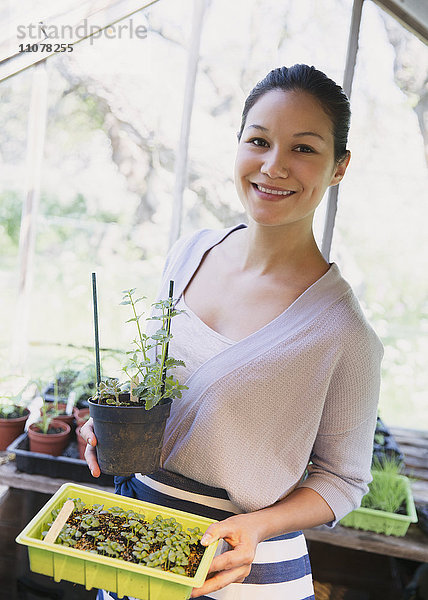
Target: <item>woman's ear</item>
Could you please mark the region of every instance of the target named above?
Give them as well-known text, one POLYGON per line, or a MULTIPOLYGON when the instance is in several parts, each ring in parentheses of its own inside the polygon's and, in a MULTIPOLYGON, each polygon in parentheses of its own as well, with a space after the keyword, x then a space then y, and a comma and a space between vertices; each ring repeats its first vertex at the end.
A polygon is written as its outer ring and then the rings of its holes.
POLYGON ((342 179, 345 173, 350 161, 351 153, 348 149, 344 158, 340 162, 335 165, 335 170, 329 185, 337 185, 342 179))

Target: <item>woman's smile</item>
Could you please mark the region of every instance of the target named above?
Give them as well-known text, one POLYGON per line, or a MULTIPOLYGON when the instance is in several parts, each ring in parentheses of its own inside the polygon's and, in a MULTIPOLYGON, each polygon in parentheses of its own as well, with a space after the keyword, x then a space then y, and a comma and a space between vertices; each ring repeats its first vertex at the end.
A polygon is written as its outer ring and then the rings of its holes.
POLYGON ((254 189, 257 193, 259 197, 269 200, 280 200, 286 197, 288 197, 295 193, 295 191, 287 189, 283 189, 256 183, 252 183, 254 189))

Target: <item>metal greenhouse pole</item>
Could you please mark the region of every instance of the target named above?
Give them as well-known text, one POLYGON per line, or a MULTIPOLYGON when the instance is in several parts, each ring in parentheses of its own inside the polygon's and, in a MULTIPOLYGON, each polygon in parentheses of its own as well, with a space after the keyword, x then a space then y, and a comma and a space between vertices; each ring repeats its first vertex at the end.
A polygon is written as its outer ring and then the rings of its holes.
POLYGON ((169 249, 180 236, 182 218, 183 196, 187 176, 188 148, 191 122, 199 57, 199 50, 204 16, 210 0, 194 0, 192 27, 188 57, 180 136, 177 151, 175 173, 175 182, 173 196, 173 203, 169 241, 169 249))
POLYGON ((33 68, 33 75, 29 115, 27 140, 26 195, 23 203, 19 243, 19 265, 18 296, 16 308, 16 315, 13 333, 11 356, 11 366, 21 371, 24 369, 28 348, 28 335, 32 285, 33 281, 33 268, 37 219, 40 191, 43 155, 47 113, 48 81, 45 61, 36 64, 33 68))
MULTIPOLYGON (((354 0, 350 27, 344 76, 343 88, 349 99, 351 94, 357 54, 362 8, 364 0, 354 0)), ((329 261, 338 202, 339 184, 329 188, 328 199, 321 250, 325 260, 329 261)))

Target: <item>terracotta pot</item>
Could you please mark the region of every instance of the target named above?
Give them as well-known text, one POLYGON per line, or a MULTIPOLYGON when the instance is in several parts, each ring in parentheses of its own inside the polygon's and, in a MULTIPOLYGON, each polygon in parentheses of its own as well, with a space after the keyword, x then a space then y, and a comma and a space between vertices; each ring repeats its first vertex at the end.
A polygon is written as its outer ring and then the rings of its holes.
MULTIPOLYGON (((84 408, 78 409, 80 408, 75 407, 73 411, 73 414, 77 424, 79 427, 83 425, 87 420, 86 416, 90 417, 89 416, 89 408, 84 408)), ((76 433, 77 435, 77 430, 76 433)))
POLYGON ((16 438, 24 432, 25 424, 28 417, 30 413, 28 409, 25 409, 26 413, 24 416, 12 419, 8 419, 0 418, 0 451, 4 451, 16 438))
POLYGON ((86 446, 86 442, 80 434, 80 430, 81 426, 76 427, 76 434, 79 453, 79 457, 81 460, 85 460, 84 454, 85 452, 86 446))
POLYGON ((54 419, 51 423, 52 426, 63 429, 60 433, 52 434, 45 434, 35 430, 38 424, 34 423, 28 427, 28 434, 30 445, 30 451, 48 454, 54 456, 60 456, 68 443, 71 429, 70 425, 62 421, 54 419))

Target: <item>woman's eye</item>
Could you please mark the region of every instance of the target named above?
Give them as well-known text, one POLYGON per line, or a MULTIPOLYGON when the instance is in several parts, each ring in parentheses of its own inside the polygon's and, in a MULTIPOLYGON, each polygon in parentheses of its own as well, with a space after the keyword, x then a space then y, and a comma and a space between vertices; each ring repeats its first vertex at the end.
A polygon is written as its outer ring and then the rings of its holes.
POLYGON ((296 151, 304 153, 314 153, 314 151, 311 147, 304 145, 300 145, 295 148, 296 151))
POLYGON ((252 144, 252 145, 264 147, 268 146, 268 143, 262 138, 253 138, 249 140, 248 139, 248 143, 252 144))

